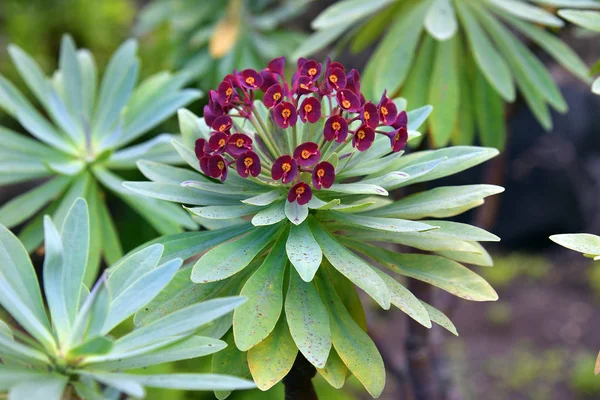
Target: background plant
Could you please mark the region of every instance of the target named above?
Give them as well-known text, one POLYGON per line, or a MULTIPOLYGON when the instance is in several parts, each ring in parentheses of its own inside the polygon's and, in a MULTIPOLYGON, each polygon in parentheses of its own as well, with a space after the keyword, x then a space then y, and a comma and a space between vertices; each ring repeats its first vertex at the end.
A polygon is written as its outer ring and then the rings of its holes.
POLYGON ((310 0, 249 0, 206 1, 200 2, 193 0, 155 0, 148 3, 141 11, 134 32, 141 37, 149 36, 148 41, 157 44, 165 40, 171 44, 171 52, 172 66, 189 72, 200 81, 201 87, 214 87, 224 75, 236 68, 259 68, 270 59, 280 55, 289 55, 304 38, 305 34, 290 29, 291 21, 305 11, 306 5, 310 0), (159 28, 167 24, 167 34, 159 28))
POLYGON ((299 351, 333 387, 342 387, 348 371, 355 375, 373 397, 380 396, 386 379, 382 358, 366 332, 365 314, 354 286, 360 287, 385 310, 394 305, 428 328, 435 322, 456 333, 449 319, 430 305, 420 301, 395 278, 375 266, 434 285, 462 298, 477 301, 495 300, 498 296, 486 281, 458 262, 489 266, 493 261, 478 241, 498 241, 497 236, 465 224, 439 220, 482 205, 485 197, 501 192, 503 188, 487 185, 440 187, 394 201, 385 197, 402 187, 451 175, 494 157, 498 151, 489 148, 461 147, 404 155, 401 150, 407 139, 419 136, 416 131, 432 110, 430 106, 406 113, 400 100, 395 103, 384 96, 379 104, 360 103, 360 77, 355 70, 345 72, 339 63, 318 64, 315 60, 301 60, 290 86, 283 78, 282 58, 271 61, 262 75, 249 69, 226 77, 217 91, 211 91, 203 120, 184 110, 179 113, 182 140, 172 142, 183 159, 198 173, 153 162, 140 161, 140 171, 154 182, 127 182, 124 186, 143 195, 193 206, 186 210, 203 218, 221 220, 232 226, 205 233, 202 241, 188 239, 186 233, 157 240, 167 248, 185 249, 187 256, 210 250, 180 273, 192 278, 184 290, 181 286, 166 287, 163 301, 153 301, 147 309, 173 309, 199 301, 203 293, 229 286, 250 298, 247 304, 234 313, 233 328, 226 341, 234 343, 240 351, 231 350, 213 358, 213 370, 237 364, 239 376, 251 374, 260 389, 267 390, 289 373, 299 351), (385 249, 379 242, 396 243, 438 254, 402 254, 385 249), (264 92, 263 100, 251 101, 256 93, 264 92), (239 218, 249 216, 251 223, 239 218))
POLYGON ((36 275, 25 248, 7 228, 0 225, 0 303, 18 325, 10 326, 0 320, 0 391, 8 391, 11 399, 22 400, 44 397, 50 399, 93 398, 119 398, 118 392, 137 398, 145 396, 144 386, 186 390, 225 390, 253 388, 252 382, 228 376, 205 374, 173 374, 163 375, 127 374, 122 371, 145 368, 155 364, 198 357, 216 352, 226 347, 225 343, 210 336, 215 331, 210 322, 225 316, 245 300, 240 297, 216 299, 196 304, 173 313, 166 313, 148 325, 116 338, 109 335, 111 331, 158 295, 173 279, 182 263, 181 259, 165 254, 163 246, 155 244, 135 252, 119 261, 105 272, 90 291, 84 283, 90 250, 90 217, 85 200, 78 198, 69 210, 60 232, 48 215, 44 219, 46 254, 43 267, 44 293, 50 314, 48 318, 36 275))
POLYGON ((552 127, 550 108, 565 113, 568 107, 550 73, 543 64, 513 31, 540 47, 566 69, 585 82, 590 81, 587 66, 565 43, 539 25, 554 28, 561 28, 565 22, 540 6, 564 6, 576 8, 599 8, 600 4, 593 0, 570 1, 552 0, 488 0, 482 1, 460 0, 421 0, 413 1, 379 0, 366 3, 358 0, 344 0, 331 5, 313 21, 312 26, 316 31, 294 54, 304 56, 311 54, 340 38, 338 48, 349 46, 352 52, 359 52, 371 46, 379 37, 384 35, 369 60, 364 73, 365 94, 368 99, 375 99, 384 88, 391 93, 401 93, 413 108, 431 104, 437 110, 428 121, 431 145, 441 148, 450 142, 454 144, 473 144, 477 131, 480 144, 503 149, 506 133, 503 103, 515 101, 518 88, 533 114, 547 131, 552 127))
POLYGON ((58 70, 48 79, 34 60, 17 46, 9 46, 9 53, 23 80, 46 113, 48 118, 38 111, 11 82, 0 76, 0 107, 20 123, 33 138, 29 138, 7 128, 0 127, 0 184, 5 185, 45 178, 46 182, 11 200, 0 208, 0 223, 11 228, 29 220, 21 231, 20 238, 30 252, 42 242, 42 218, 40 212, 52 214, 57 223, 61 225, 73 200, 78 197, 85 197, 90 205, 92 240, 92 246, 86 283, 96 275, 101 255, 111 264, 121 257, 123 252, 112 218, 104 200, 104 191, 108 189, 140 214, 161 234, 180 232, 183 227, 196 228, 196 223, 178 207, 135 195, 121 186, 122 179, 112 171, 135 169, 135 162, 143 155, 146 159, 170 163, 179 161, 170 143, 172 136, 163 134, 144 142, 139 142, 139 138, 182 106, 199 97, 200 91, 182 88, 188 78, 185 74, 158 73, 146 79, 136 88, 139 64, 136 54, 137 46, 135 41, 126 41, 112 57, 98 87, 97 68, 91 53, 85 49, 77 50, 71 38, 65 35, 62 42, 58 70))

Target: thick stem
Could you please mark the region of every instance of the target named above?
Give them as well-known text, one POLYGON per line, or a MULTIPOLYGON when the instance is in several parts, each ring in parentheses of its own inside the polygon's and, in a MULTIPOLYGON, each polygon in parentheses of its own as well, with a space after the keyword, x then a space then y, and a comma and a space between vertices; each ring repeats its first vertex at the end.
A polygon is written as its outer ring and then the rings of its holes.
MULTIPOLYGON (((438 383, 433 369, 431 353, 432 352, 429 335, 430 331, 422 325, 409 318, 408 329, 408 337, 406 343, 406 352, 409 366, 408 371, 412 385, 414 400, 438 400, 439 396, 438 383)), ((408 283, 408 289, 418 298, 428 303, 431 303, 432 293, 432 289, 429 284, 419 281, 411 279, 408 283)))
POLYGON ((299 352, 291 370, 283 379, 283 383, 285 388, 285 400, 318 400, 318 398, 311 379, 316 375, 316 368, 299 352))

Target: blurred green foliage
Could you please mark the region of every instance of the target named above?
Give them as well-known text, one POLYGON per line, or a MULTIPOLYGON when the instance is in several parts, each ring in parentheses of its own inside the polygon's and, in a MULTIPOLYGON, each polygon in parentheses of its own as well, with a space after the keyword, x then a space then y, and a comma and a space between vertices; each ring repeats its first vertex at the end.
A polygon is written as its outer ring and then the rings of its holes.
POLYGON ((588 353, 581 353, 576 358, 569 377, 569 385, 579 394, 587 396, 600 396, 600 381, 593 373, 596 360, 596 356, 588 353))
POLYGON ((494 268, 489 268, 481 269, 481 274, 489 283, 495 287, 505 287, 509 285, 517 279, 522 278, 528 278, 534 280, 542 280, 549 272, 551 267, 547 260, 541 255, 521 253, 511 253, 506 255, 499 255, 494 257, 494 268))

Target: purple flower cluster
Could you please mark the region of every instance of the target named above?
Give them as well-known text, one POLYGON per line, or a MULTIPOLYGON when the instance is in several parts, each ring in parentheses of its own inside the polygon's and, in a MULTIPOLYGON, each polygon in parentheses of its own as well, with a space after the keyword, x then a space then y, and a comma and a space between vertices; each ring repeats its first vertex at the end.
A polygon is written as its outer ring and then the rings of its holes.
POLYGON ((378 134, 386 135, 390 141, 392 151, 397 152, 403 149, 408 137, 406 111, 399 112, 393 101, 387 97, 385 92, 378 103, 367 102, 360 91, 360 74, 354 69, 347 72, 342 64, 328 60, 324 66, 315 60, 299 59, 290 84, 284 78, 285 58, 280 57, 269 62, 266 68, 259 72, 249 69, 227 75, 215 90, 210 90, 208 103, 204 108, 205 121, 212 131, 209 140, 198 139, 195 150, 203 172, 208 176, 225 180, 229 166, 234 165, 240 177, 258 177, 261 173, 261 166, 270 167, 271 179, 292 185, 287 198, 291 202, 306 203, 312 198, 312 187, 300 178, 303 172, 312 174, 312 185, 315 189, 328 188, 334 184, 336 174, 335 167, 327 161, 321 161, 321 150, 316 142, 298 143, 292 154, 272 154, 273 160, 254 151, 252 138, 243 133, 235 132, 232 117, 239 117, 253 121, 256 117, 254 113, 255 96, 262 94, 262 101, 269 110, 270 119, 281 129, 295 128, 299 118, 304 123, 315 123, 324 120, 321 144, 332 142, 340 144, 351 142, 356 151, 365 151, 370 148, 378 134), (325 116, 324 108, 331 111, 325 116))

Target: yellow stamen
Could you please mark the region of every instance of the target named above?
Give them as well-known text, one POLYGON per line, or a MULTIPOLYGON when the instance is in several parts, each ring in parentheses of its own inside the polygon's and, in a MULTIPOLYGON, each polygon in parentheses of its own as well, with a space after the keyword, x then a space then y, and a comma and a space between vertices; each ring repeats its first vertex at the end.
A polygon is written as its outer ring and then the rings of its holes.
POLYGON ((244 139, 240 138, 238 138, 236 142, 236 146, 239 148, 243 147, 243 146, 245 143, 244 139))
POLYGON ((364 130, 359 130, 357 133, 357 135, 361 140, 365 138, 366 136, 366 134, 364 130))
POLYGON ((281 93, 277 92, 278 93, 273 94, 273 100, 278 101, 281 97, 281 93))
POLYGON ((248 168, 253 165, 254 162, 252 158, 248 157, 247 156, 244 160, 244 166, 245 164, 246 168, 248 168))
POLYGON ((345 108, 350 108, 351 104, 352 103, 348 100, 343 100, 342 102, 342 106, 345 108))
POLYGON ((313 76, 317 74, 317 69, 315 68, 311 68, 308 70, 308 74, 311 76, 313 76))
POLYGON ((317 170, 317 176, 320 178, 324 177, 325 173, 324 168, 323 170, 322 168, 317 170))
POLYGON ((218 161, 217 166, 221 171, 224 170, 225 166, 225 163, 222 161, 218 161))
POLYGON ((290 117, 291 115, 291 110, 289 109, 284 109, 283 111, 282 109, 281 115, 286 119, 290 117))
POLYGON ((253 86, 255 82, 255 81, 254 77, 247 77, 245 80, 245 81, 248 85, 253 86))
POLYGON ((305 188, 302 186, 301 186, 296 189, 296 193, 299 197, 300 196, 305 193, 305 188))
POLYGON ((388 115, 388 111, 386 107, 384 106, 383 105, 380 109, 381 113, 385 116, 388 115))
POLYGON ((370 113, 367 111, 365 111, 364 114, 364 118, 365 120, 369 120, 370 118, 370 113))
POLYGON ((334 83, 334 84, 338 82, 338 78, 337 76, 332 74, 332 75, 329 76, 329 78, 330 82, 334 83))
POLYGON ((219 147, 223 147, 226 143, 226 141, 223 137, 222 139, 220 139, 218 143, 219 145, 219 147))
POLYGON ((312 105, 308 104, 307 103, 304 107, 304 109, 306 113, 310 113, 312 110, 312 105))
POLYGON ((340 123, 336 121, 337 122, 333 122, 332 125, 333 130, 338 131, 341 129, 341 125, 340 123))
POLYGON ((308 159, 313 154, 307 150, 303 150, 301 154, 301 157, 304 159, 308 159))
POLYGON ((291 170, 291 164, 289 163, 283 163, 281 167, 282 170, 287 173, 288 172, 291 170))

